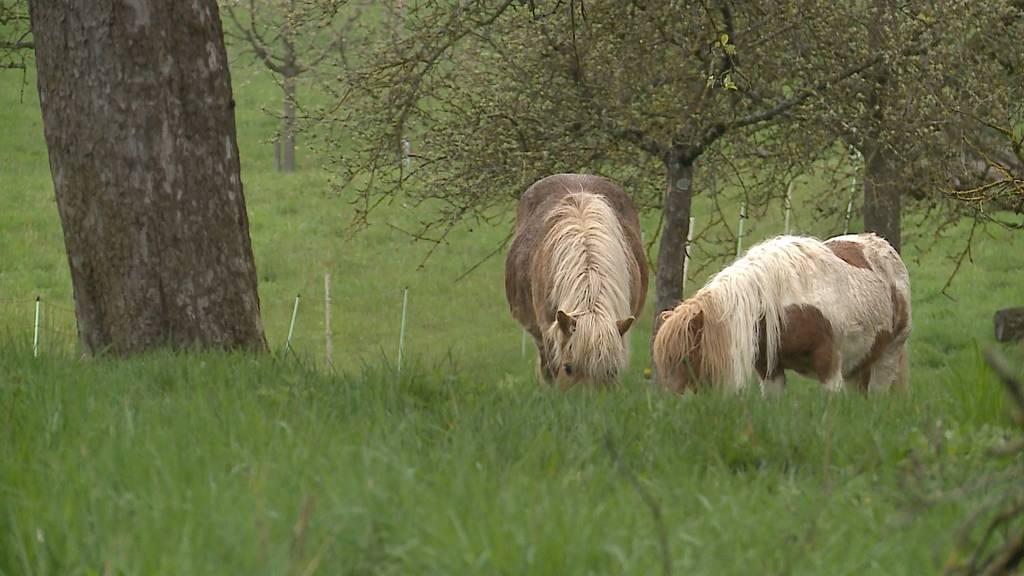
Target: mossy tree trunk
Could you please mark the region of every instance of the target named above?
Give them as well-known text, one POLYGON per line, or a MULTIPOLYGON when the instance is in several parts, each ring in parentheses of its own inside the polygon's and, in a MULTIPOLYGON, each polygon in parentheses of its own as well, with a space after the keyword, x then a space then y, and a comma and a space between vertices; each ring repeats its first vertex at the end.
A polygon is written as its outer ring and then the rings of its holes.
POLYGON ((87 353, 129 354, 160 346, 266 349, 245 203, 242 189, 230 77, 216 0, 177 2, 138 1, 92 4, 87 8, 69 0, 45 0, 30 5, 38 68, 38 88, 54 186, 72 277, 80 338, 87 353))

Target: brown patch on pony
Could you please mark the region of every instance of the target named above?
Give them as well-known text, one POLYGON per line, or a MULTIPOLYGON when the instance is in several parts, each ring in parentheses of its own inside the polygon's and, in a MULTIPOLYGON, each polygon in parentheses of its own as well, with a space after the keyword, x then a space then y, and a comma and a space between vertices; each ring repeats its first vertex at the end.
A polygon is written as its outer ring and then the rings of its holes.
POLYGON ((760 321, 758 352, 755 362, 755 370, 762 379, 771 379, 787 369, 795 371, 805 376, 818 378, 823 383, 839 368, 834 348, 834 337, 831 324, 816 307, 808 305, 791 305, 784 308, 785 320, 777 352, 777 365, 768 370, 766 352, 766 328, 764 318, 760 321))
POLYGON ((887 330, 879 330, 876 335, 871 348, 866 356, 855 369, 852 370, 847 378, 855 382, 862 393, 867 393, 869 389, 872 365, 878 360, 893 341, 893 333, 887 330))
POLYGON ((863 248, 859 243, 846 240, 829 240, 824 243, 835 255, 848 264, 855 267, 869 270, 873 270, 864 255, 863 248))
POLYGON ((897 290, 895 286, 890 287, 893 311, 893 330, 895 334, 899 334, 905 331, 909 322, 909 317, 907 304, 905 300, 897 290))

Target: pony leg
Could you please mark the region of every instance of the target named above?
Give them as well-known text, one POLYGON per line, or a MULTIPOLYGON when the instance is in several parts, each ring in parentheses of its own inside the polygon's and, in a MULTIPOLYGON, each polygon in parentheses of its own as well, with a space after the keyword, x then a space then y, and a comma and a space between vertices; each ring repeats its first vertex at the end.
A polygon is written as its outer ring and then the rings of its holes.
POLYGON ((824 386, 829 392, 840 393, 845 389, 845 385, 843 377, 840 371, 836 371, 831 377, 824 381, 824 386))
POLYGON ((547 363, 539 355, 536 367, 536 376, 538 381, 544 382, 549 384, 553 381, 553 377, 547 367, 547 363))
POLYGON ((550 371, 549 367, 550 363, 545 353, 543 344, 535 338, 535 343, 537 347, 538 353, 536 369, 536 375, 538 380, 549 384, 553 382, 553 376, 550 371))
POLYGON ((909 362, 906 344, 904 344, 899 351, 899 356, 897 373, 895 382, 893 384, 893 389, 898 392, 902 392, 906 391, 909 385, 909 362))
POLYGON ((548 361, 544 359, 544 355, 539 355, 537 358, 537 379, 549 383, 549 384, 555 380, 554 376, 548 368, 548 361))
POLYGON ((842 366, 842 360, 840 352, 832 347, 832 343, 828 342, 817 349, 814 354, 814 358, 815 370, 819 379, 823 384, 826 390, 830 392, 842 392, 845 387, 841 366, 842 366))
POLYGON ((881 358, 871 367, 869 389, 873 391, 886 391, 892 388, 901 391, 907 388, 908 364, 905 344, 893 349, 887 350, 881 358))
POLYGON ((763 396, 772 396, 777 395, 784 391, 786 384, 786 378, 785 373, 781 368, 778 372, 766 378, 761 378, 760 383, 761 391, 763 396))

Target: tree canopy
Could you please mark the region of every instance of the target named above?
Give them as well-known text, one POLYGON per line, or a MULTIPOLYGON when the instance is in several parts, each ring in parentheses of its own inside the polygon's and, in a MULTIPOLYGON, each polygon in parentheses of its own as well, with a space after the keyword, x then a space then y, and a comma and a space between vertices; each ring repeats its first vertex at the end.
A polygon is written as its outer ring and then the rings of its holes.
POLYGON ((742 175, 742 202, 757 204, 784 189, 785 180, 850 146, 862 159, 865 224, 899 246, 903 194, 936 205, 963 195, 955 191, 989 165, 966 171, 949 163, 957 142, 992 141, 984 134, 1000 131, 981 120, 980 110, 997 115, 1003 129, 1002 151, 1020 150, 1020 68, 1010 55, 1022 35, 1019 0, 900 2, 873 0, 839 5, 821 0, 750 2, 711 0, 657 2, 506 0, 477 1, 426 0, 406 6, 401 36, 382 35, 340 79, 338 107, 323 118, 350 136, 355 148, 331 157, 342 185, 357 191, 359 220, 382 200, 396 194, 437 207, 415 235, 437 242, 460 220, 499 218, 523 189, 542 175, 566 171, 600 172, 624 183, 642 207, 662 211, 655 313, 675 304, 681 295, 683 255, 692 195, 714 187, 719 175, 742 175), (401 162, 403 142, 411 142, 412 163, 401 162))

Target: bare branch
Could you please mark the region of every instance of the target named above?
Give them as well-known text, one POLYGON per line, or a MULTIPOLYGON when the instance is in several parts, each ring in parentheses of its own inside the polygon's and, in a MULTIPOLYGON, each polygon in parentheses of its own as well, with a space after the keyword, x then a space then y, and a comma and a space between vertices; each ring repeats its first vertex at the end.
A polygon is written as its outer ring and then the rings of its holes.
POLYGON ((285 69, 283 65, 275 61, 273 56, 256 30, 254 22, 255 16, 254 6, 250 2, 250 18, 248 27, 242 25, 236 15, 234 8, 229 3, 224 6, 229 17, 235 26, 243 35, 244 39, 248 42, 250 49, 264 64, 267 68, 276 73, 284 75, 285 69))
POLYGON ((756 112, 730 122, 719 122, 712 125, 705 131, 703 136, 690 153, 691 159, 695 159, 708 147, 726 133, 737 129, 770 121, 797 107, 813 96, 827 89, 832 85, 867 71, 882 61, 884 56, 880 53, 871 57, 805 89, 767 109, 756 112))
POLYGON ((10 51, 19 50, 34 50, 35 46, 33 41, 23 41, 19 40, 14 42, 4 41, 0 41, 0 50, 6 50, 10 51))

